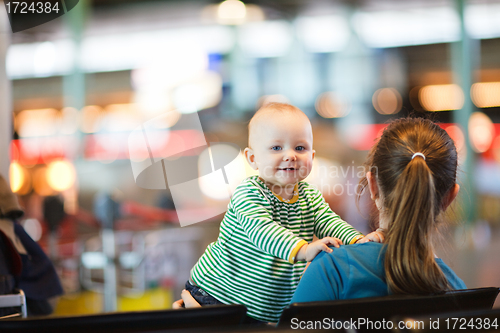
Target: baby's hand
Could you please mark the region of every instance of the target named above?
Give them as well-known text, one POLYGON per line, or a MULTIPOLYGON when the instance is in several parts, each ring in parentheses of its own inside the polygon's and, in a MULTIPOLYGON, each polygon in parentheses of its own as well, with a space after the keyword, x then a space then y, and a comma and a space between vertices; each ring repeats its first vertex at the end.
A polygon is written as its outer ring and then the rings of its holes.
POLYGON ((383 243, 385 239, 384 230, 380 228, 375 231, 368 234, 357 242, 355 243, 361 243, 372 242, 383 243))
POLYGON ((305 248, 305 260, 309 262, 311 261, 322 251, 329 253, 331 253, 333 250, 328 247, 328 245, 332 245, 337 248, 343 243, 340 239, 332 237, 325 237, 304 246, 305 248))
POLYGON ((188 308, 201 307, 201 306, 191 295, 188 291, 184 289, 181 293, 181 299, 180 299, 176 301, 172 304, 172 308, 175 309, 188 308))

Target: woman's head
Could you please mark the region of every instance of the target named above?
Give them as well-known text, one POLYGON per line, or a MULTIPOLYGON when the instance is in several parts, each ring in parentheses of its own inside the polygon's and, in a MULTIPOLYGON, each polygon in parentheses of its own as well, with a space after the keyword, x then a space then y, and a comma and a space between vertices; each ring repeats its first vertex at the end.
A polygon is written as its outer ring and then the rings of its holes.
MULTIPOLYGON (((423 200, 421 204, 432 206, 432 212, 436 217, 447 204, 446 197, 456 184, 457 166, 457 153, 454 143, 445 130, 429 120, 418 118, 404 118, 393 121, 383 132, 381 137, 370 153, 366 164, 378 186, 382 206, 386 209, 393 207, 395 202, 401 199, 399 192, 405 189, 397 187, 403 178, 413 182, 419 192, 425 190, 430 191, 424 199, 430 198, 434 200, 423 200), (414 156, 415 152, 420 154, 414 156)), ((418 195, 423 193, 404 191, 408 200, 416 200, 420 202, 418 195)))
POLYGON ((437 224, 437 217, 454 199, 458 191, 456 182, 457 166, 457 153, 454 143, 446 132, 431 121, 420 118, 404 118, 392 122, 384 131, 381 137, 370 153, 366 164, 368 169, 367 177, 361 181, 362 188, 369 186, 372 198, 375 200, 380 211, 381 227, 386 229, 387 252, 385 265, 388 285, 392 292, 397 293, 423 294, 444 291, 447 287, 447 281, 435 262, 430 237, 437 224))

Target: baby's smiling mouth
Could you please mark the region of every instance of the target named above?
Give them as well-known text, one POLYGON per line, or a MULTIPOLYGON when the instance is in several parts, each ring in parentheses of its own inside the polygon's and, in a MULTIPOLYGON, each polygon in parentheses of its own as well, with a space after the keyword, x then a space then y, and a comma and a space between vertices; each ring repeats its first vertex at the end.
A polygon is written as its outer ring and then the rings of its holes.
POLYGON ((279 168, 278 170, 288 171, 292 171, 296 170, 296 169, 292 167, 287 167, 289 168, 279 168))

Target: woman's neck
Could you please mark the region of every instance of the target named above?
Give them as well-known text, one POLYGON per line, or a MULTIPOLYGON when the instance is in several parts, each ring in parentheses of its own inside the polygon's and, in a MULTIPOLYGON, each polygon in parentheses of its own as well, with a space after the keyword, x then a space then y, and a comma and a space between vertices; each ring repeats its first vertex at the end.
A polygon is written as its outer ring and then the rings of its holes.
POLYGON ((388 230, 389 224, 388 217, 387 219, 387 214, 385 214, 383 209, 382 209, 380 210, 379 211, 379 228, 386 230, 388 230))

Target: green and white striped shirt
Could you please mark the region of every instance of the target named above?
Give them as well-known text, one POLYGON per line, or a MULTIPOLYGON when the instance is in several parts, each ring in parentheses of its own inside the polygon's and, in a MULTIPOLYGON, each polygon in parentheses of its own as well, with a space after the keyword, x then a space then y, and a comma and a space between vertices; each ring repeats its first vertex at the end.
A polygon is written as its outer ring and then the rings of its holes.
POLYGON ((314 234, 319 238, 330 236, 340 238, 344 244, 349 244, 357 240, 360 233, 334 213, 325 201, 320 192, 305 182, 299 182, 296 196, 287 202, 281 200, 255 175, 243 181, 235 190, 221 225, 218 239, 210 244, 191 271, 191 280, 218 300, 226 304, 244 304, 248 310, 247 314, 256 319, 269 322, 278 322, 281 313, 291 300, 305 267, 305 262, 292 263, 300 245, 304 241, 311 242, 314 234))

